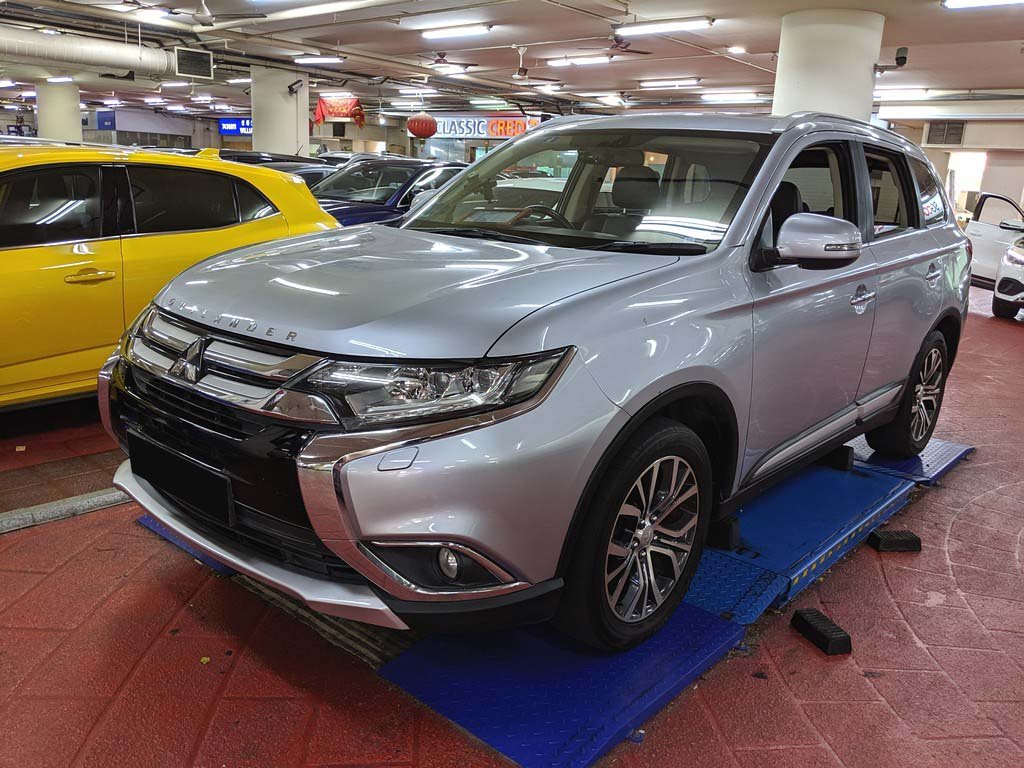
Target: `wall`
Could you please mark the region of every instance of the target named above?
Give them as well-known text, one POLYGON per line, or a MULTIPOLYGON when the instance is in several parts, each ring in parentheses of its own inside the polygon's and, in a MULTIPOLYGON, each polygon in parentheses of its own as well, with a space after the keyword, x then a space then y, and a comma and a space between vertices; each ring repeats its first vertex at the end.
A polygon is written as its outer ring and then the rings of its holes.
POLYGON ((329 122, 313 126, 314 133, 310 141, 315 144, 323 143, 330 149, 338 149, 356 151, 376 151, 375 142, 385 142, 388 150, 409 155, 410 141, 405 126, 405 120, 388 120, 394 123, 384 126, 369 120, 361 129, 352 122, 344 122, 344 137, 333 137, 333 126, 337 124, 329 122))
POLYGON ((981 191, 1001 194, 1020 203, 1024 197, 1024 152, 1004 151, 989 151, 982 181, 981 191))

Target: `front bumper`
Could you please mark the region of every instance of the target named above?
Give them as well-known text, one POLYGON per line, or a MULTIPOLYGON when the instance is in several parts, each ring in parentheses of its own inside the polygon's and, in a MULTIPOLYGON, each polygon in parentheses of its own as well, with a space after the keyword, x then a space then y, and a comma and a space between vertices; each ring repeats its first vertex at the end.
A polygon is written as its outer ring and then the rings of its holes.
MULTIPOLYGON (((323 545, 364 579, 361 583, 340 583, 332 578, 297 570, 193 522, 172 500, 132 472, 129 461, 119 469, 115 483, 163 523, 216 560, 298 598, 323 613, 393 628, 432 626, 485 626, 542 621, 554 613, 561 584, 556 571, 573 514, 592 469, 625 415, 602 394, 581 361, 572 358, 542 397, 513 413, 498 412, 434 424, 358 433, 312 433, 294 459, 295 472, 309 526, 323 545), (505 576, 500 584, 483 588, 440 591, 412 583, 376 556, 373 546, 414 543, 451 543, 479 555, 505 576)), ((119 385, 115 370, 122 363, 114 357, 101 373, 99 390, 103 424, 123 443, 126 425, 119 400, 129 396, 119 385)), ((161 440, 148 421, 142 425, 152 439, 161 440)))

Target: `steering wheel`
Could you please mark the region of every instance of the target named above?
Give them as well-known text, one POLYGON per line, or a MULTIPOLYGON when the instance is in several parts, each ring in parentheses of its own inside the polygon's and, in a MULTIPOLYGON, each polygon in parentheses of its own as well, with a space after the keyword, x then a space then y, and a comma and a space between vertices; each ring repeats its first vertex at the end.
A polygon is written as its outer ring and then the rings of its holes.
POLYGON ((514 223, 527 218, 534 212, 541 213, 552 219, 561 226, 568 229, 576 229, 576 227, 564 216, 556 210, 548 206, 541 204, 532 204, 525 207, 521 215, 517 216, 514 223))

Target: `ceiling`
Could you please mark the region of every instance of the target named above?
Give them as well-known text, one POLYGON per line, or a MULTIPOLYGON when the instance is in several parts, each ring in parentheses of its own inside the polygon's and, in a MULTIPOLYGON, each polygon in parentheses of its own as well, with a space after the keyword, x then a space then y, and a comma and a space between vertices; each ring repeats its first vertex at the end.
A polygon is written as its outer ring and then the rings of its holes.
MULTIPOLYGON (((1024 88, 1024 6, 954 11, 942 8, 938 0, 895 0, 891 2, 806 2, 799 0, 634 0, 353 0, 311 4, 297 0, 206 0, 211 13, 259 12, 268 17, 200 26, 187 14, 154 19, 155 13, 86 0, 10 0, 0 5, 0 24, 42 28, 158 47, 181 45, 210 48, 217 62, 217 83, 160 95, 201 112, 210 108, 190 101, 189 94, 210 95, 223 110, 244 111, 249 102, 245 84, 227 85, 227 78, 244 77, 250 63, 296 68, 292 60, 297 53, 341 54, 347 57, 339 64, 297 68, 312 75, 311 101, 323 90, 348 90, 361 97, 367 110, 411 110, 391 103, 410 99, 399 94, 398 87, 425 83, 441 93, 421 100, 429 109, 472 109, 468 99, 493 94, 519 106, 566 112, 582 108, 609 109, 597 98, 621 96, 632 106, 688 107, 701 104, 700 93, 719 90, 753 92, 762 99, 743 108, 769 109, 782 15, 795 10, 830 7, 871 10, 886 15, 881 61, 891 63, 897 46, 910 47, 909 64, 879 80, 884 86, 964 92, 980 98, 1024 88), (699 31, 629 38, 632 50, 649 51, 646 55, 613 51, 612 60, 592 66, 551 67, 550 61, 569 56, 593 56, 607 52, 614 23, 706 16, 715 19, 713 26, 699 31), (491 25, 491 32, 480 36, 439 40, 424 40, 423 29, 466 24, 491 25), (669 91, 641 91, 641 79, 700 78, 700 88, 669 91), (464 75, 441 75, 429 65, 442 50, 450 61, 472 64, 464 75), (515 80, 511 76, 519 65, 519 46, 531 80, 515 80), (537 90, 545 79, 556 79, 561 88, 556 94, 537 90), (728 53, 730 46, 742 46, 744 53, 728 53)), ((28 59, 0 63, 0 77, 18 81, 19 86, 0 90, 0 99, 11 101, 34 80, 58 74, 73 74, 89 104, 115 97, 133 105, 156 93, 160 80, 140 78, 131 83, 99 77, 100 70, 75 69, 28 59)), ((171 1, 165 7, 193 11, 192 0, 180 6, 171 1)))

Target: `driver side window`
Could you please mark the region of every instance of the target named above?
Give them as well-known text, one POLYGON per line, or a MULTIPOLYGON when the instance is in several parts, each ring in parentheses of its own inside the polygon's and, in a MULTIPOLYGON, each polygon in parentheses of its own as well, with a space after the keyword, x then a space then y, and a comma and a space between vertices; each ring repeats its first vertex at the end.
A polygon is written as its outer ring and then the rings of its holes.
POLYGON ((800 152, 790 165, 772 198, 770 208, 771 228, 765 227, 764 238, 770 238, 769 246, 773 248, 784 221, 796 213, 811 213, 843 219, 856 224, 854 197, 855 187, 849 155, 845 143, 831 143, 812 146, 800 152))

